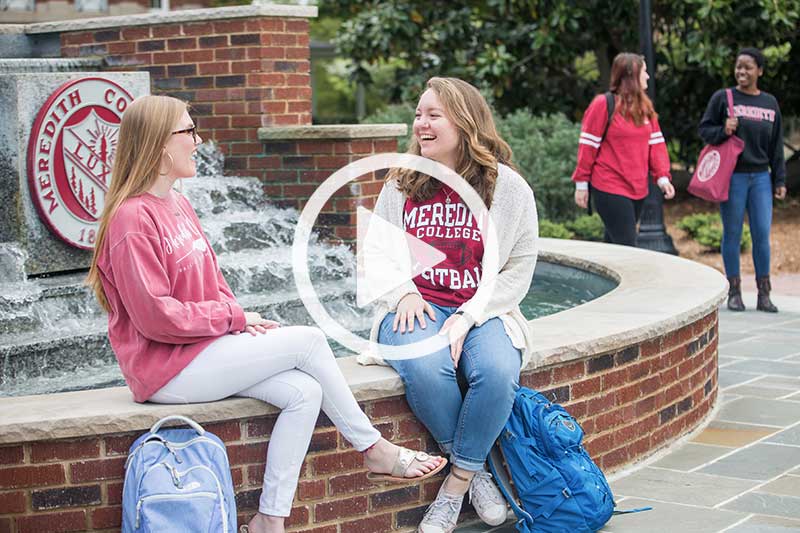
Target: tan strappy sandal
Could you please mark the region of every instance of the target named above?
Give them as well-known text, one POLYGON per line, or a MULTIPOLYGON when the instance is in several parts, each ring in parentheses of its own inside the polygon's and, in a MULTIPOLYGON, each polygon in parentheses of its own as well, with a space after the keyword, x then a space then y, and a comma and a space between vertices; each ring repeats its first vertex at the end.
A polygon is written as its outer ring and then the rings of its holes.
POLYGON ((423 462, 430 460, 433 456, 421 451, 416 451, 403 447, 399 447, 399 452, 392 469, 391 473, 387 474, 367 473, 367 479, 373 482, 392 483, 409 483, 430 478, 438 473, 445 467, 448 462, 446 458, 442 458, 438 466, 432 470, 420 476, 410 477, 406 477, 405 474, 414 461, 423 462))

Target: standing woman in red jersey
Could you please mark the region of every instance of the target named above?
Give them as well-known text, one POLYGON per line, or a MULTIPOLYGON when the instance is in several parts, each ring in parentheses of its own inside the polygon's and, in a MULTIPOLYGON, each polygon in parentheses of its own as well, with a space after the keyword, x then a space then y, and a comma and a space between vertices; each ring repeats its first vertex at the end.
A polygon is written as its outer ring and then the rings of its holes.
POLYGON ((605 94, 597 95, 585 111, 580 134, 577 165, 572 177, 576 185, 575 203, 584 209, 588 206, 590 185, 596 210, 605 224, 605 242, 631 246, 636 246, 637 226, 644 200, 648 193, 648 175, 652 175, 667 200, 673 198, 675 193, 670 174, 670 164, 664 137, 660 129, 653 105, 646 93, 649 76, 643 57, 633 53, 620 53, 615 58, 612 66, 610 88, 615 100, 614 111, 609 123, 605 94))

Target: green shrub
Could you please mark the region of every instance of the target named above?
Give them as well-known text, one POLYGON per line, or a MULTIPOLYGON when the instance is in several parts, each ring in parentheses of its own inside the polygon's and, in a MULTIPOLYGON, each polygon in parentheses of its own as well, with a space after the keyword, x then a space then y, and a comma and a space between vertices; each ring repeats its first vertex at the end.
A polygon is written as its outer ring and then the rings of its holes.
POLYGON ((386 124, 403 123, 408 125, 408 135, 398 138, 398 152, 402 153, 406 152, 412 131, 413 122, 415 115, 415 108, 409 104, 391 104, 362 119, 362 123, 377 124, 386 124))
POLYGON ((539 236, 545 238, 571 239, 574 237, 574 233, 568 229, 564 224, 553 222, 549 220, 540 218, 538 222, 539 224, 539 236))
POLYGON ((566 228, 573 232, 578 239, 592 241, 603 241, 605 231, 604 224, 597 213, 590 215, 583 215, 571 221, 565 223, 566 228))
POLYGON ((535 194, 539 216, 557 222, 566 222, 581 214, 581 210, 574 204, 574 184, 569 180, 576 165, 577 149, 580 125, 572 122, 561 114, 533 116, 528 110, 518 110, 497 121, 500 134, 510 145, 514 153, 514 162, 521 174, 531 185, 535 194))
MULTIPOLYGON (((685 216, 676 223, 677 227, 685 231, 695 240, 702 245, 716 251, 720 251, 723 231, 720 213, 699 213, 685 216)), ((741 247, 741 251, 746 251, 750 248, 752 240, 749 227, 746 223, 743 228, 741 247)))

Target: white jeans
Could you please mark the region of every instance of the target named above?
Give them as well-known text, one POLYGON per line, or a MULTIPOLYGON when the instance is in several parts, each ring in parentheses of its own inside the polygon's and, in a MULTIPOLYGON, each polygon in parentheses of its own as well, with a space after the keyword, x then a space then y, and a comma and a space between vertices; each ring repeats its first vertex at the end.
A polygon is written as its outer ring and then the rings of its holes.
POLYGON ((199 354, 184 370, 158 391, 150 400, 157 403, 174 404, 214 401, 234 395, 254 398, 271 404, 281 409, 270 438, 259 511, 274 516, 289 516, 302 464, 312 436, 320 407, 356 450, 363 451, 379 440, 381 436, 358 405, 342 374, 324 335, 318 328, 294 326, 275 329, 255 336, 245 333, 220 337, 199 354))

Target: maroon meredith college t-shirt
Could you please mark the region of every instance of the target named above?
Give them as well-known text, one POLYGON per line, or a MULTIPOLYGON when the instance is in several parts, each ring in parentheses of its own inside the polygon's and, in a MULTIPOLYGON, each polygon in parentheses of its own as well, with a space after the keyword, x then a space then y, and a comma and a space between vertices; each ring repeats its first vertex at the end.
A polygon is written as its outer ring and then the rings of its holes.
POLYGON ((404 227, 407 232, 446 255, 446 260, 424 271, 413 280, 425 301, 444 306, 459 306, 471 298, 475 293, 481 277, 481 264, 484 248, 480 230, 471 212, 455 191, 443 183, 441 188, 430 200, 419 202, 407 199, 404 208, 404 227))

